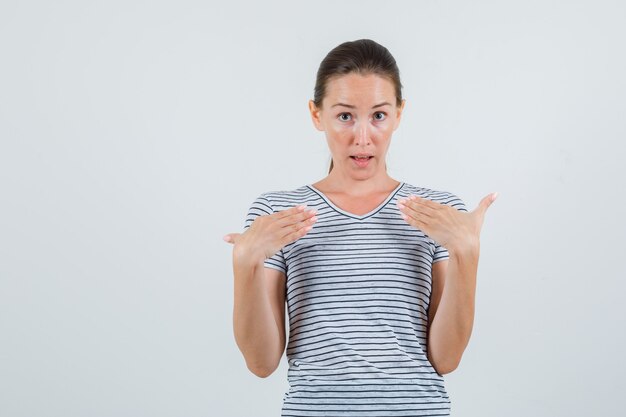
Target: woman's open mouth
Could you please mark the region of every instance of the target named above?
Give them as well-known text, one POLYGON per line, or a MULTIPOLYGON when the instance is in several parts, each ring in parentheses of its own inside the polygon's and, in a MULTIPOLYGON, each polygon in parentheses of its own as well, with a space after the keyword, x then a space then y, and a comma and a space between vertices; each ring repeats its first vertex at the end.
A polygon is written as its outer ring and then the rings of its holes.
POLYGON ((350 158, 354 160, 356 165, 360 167, 366 167, 369 163, 369 161, 374 157, 372 156, 358 157, 354 156, 350 156, 350 158))

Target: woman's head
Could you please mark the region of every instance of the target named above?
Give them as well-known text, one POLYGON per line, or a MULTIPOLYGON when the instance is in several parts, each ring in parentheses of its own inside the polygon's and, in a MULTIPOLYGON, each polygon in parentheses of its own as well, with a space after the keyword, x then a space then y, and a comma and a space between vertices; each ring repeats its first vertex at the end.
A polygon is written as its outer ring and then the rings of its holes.
POLYGON ((361 39, 340 44, 328 53, 322 61, 318 70, 313 99, 308 102, 314 124, 318 130, 325 131, 329 147, 333 156, 329 173, 339 164, 344 173, 363 179, 381 173, 381 169, 386 170, 385 158, 392 132, 397 128, 405 102, 402 98, 399 70, 394 58, 385 47, 369 39, 361 39), (373 156, 367 164, 358 163, 351 157, 357 154, 365 154, 373 156))

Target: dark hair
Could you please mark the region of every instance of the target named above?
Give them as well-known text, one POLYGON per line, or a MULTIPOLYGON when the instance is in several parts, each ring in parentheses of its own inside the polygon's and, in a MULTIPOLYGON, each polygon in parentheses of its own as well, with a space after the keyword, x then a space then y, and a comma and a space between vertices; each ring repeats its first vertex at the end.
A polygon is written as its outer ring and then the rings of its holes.
MULTIPOLYGON (((321 62, 317 74, 313 102, 317 108, 322 108, 322 102, 326 94, 327 82, 334 77, 349 74, 354 72, 362 75, 375 74, 389 79, 394 85, 396 97, 396 105, 400 106, 402 102, 402 85, 400 79, 399 70, 395 60, 387 48, 370 39, 361 39, 345 42, 332 49, 321 62)), ((331 159, 329 174, 333 168, 333 163, 331 159)))

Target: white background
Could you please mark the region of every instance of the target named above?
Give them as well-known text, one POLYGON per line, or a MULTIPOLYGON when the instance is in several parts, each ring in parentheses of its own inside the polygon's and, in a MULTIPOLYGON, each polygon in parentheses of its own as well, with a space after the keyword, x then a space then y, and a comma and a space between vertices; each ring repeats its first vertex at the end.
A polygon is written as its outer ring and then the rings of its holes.
POLYGON ((276 372, 264 380, 249 372, 234 340, 232 325, 233 289, 232 246, 221 239, 225 233, 242 231, 248 205, 263 191, 292 189, 325 177, 330 156, 323 133, 314 129, 307 109, 319 63, 328 51, 344 41, 370 37, 388 48, 398 62, 407 103, 400 128, 395 132, 387 158, 390 176, 416 185, 454 192, 472 209, 489 192, 501 193, 487 213, 482 233, 474 332, 459 368, 445 377, 454 416, 618 416, 625 386, 624 277, 624 141, 626 137, 626 6, 621 1, 352 1, 280 2, 128 1, 3 1, 0 8, 0 413, 3 417, 40 416, 278 416, 287 382, 286 358, 276 372))

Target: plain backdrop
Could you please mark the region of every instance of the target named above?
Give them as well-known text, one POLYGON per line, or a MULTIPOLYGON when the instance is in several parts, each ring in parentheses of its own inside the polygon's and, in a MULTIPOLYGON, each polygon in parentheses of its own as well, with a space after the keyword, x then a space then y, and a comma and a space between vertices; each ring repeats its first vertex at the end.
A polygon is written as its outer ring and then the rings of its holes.
POLYGON ((249 372, 234 340, 232 324, 233 293, 232 246, 222 240, 223 234, 242 231, 249 204, 262 192, 291 189, 325 178, 330 158, 324 134, 314 129, 307 109, 319 63, 332 48, 345 41, 369 37, 387 47, 398 61, 407 102, 401 125, 393 137, 387 159, 390 176, 415 185, 454 192, 472 209, 491 191, 501 194, 488 211, 482 231, 474 329, 460 366, 445 377, 454 416, 623 416, 625 330, 624 199, 626 120, 626 7, 622 1, 242 1, 119 1, 3 1, 0 6, 0 411, 1 417, 278 416, 287 383, 286 357, 273 375, 261 379, 249 372))

